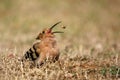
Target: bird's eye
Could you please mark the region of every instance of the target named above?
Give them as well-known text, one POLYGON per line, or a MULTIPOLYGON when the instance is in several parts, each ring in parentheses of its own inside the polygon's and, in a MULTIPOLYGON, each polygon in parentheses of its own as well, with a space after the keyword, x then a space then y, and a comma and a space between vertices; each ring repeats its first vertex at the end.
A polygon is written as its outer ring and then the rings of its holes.
POLYGON ((46 31, 41 32, 44 34, 45 32, 46 31))

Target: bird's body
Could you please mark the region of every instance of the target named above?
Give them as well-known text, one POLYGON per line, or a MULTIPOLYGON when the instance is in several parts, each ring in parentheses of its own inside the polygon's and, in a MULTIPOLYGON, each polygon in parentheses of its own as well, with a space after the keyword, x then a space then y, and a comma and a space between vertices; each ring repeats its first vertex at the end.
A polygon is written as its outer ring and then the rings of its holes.
POLYGON ((55 61, 59 59, 59 55, 60 55, 59 49, 57 45, 56 38, 55 40, 55 35, 53 34, 58 33, 63 33, 59 31, 52 32, 52 30, 56 25, 60 23, 61 22, 59 22, 55 24, 51 27, 47 29, 45 29, 41 32, 39 34, 36 39, 41 41, 34 44, 33 43, 33 47, 28 50, 24 55, 22 58, 22 61, 25 59, 29 58, 30 60, 34 61, 36 65, 40 65, 44 63, 45 60, 50 60, 55 61))
POLYGON ((56 41, 53 35, 45 37, 42 39, 41 40, 41 41, 39 45, 40 52, 39 50, 38 53, 40 53, 40 56, 37 60, 37 64, 41 64, 40 65, 46 60, 50 60, 54 61, 58 60, 59 56, 59 50, 57 46, 56 41))

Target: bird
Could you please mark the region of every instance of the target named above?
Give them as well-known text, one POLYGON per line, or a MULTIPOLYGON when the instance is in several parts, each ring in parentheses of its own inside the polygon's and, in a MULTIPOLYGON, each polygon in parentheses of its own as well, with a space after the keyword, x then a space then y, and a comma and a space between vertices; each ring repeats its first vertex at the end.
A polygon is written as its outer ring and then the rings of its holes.
POLYGON ((24 59, 28 59, 34 62, 36 64, 34 65, 40 66, 47 60, 54 62, 58 60, 60 55, 60 53, 57 43, 56 39, 54 34, 59 33, 64 33, 61 31, 53 31, 53 28, 59 24, 60 23, 62 22, 58 22, 56 23, 52 26, 50 28, 46 28, 41 32, 40 32, 36 38, 36 40, 40 40, 41 41, 34 44, 33 45, 24 55, 22 58, 22 62, 24 59))

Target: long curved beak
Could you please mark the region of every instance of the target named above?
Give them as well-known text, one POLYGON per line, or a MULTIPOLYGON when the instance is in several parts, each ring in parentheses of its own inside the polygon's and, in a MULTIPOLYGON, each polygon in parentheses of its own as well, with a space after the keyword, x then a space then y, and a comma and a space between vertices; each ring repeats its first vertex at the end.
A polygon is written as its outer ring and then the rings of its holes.
POLYGON ((58 22, 51 27, 50 26, 50 30, 51 30, 57 25, 62 22, 60 21, 58 22))
POLYGON ((57 33, 65 33, 61 31, 56 31, 51 33, 54 33, 52 34, 57 33))

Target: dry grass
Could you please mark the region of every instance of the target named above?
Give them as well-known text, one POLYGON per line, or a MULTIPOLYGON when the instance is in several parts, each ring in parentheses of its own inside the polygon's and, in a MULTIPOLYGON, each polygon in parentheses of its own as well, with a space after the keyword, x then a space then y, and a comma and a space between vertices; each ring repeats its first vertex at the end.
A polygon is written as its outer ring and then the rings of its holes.
MULTIPOLYGON (((47 0, 23 0, 25 1, 17 0, 0 0, 0 56, 0 80, 119 80, 120 78, 120 22, 120 1, 118 0, 114 1, 110 0, 98 0, 100 1, 94 0, 62 0, 58 1, 54 0, 49 1, 47 0), (46 62, 42 67, 38 68, 32 66, 28 60, 24 67, 18 59, 23 55, 26 50, 30 47, 35 40, 34 39, 37 35, 44 27, 48 27, 56 22, 60 21, 64 22, 59 26, 64 25, 67 27, 64 34, 56 34, 57 41, 61 51, 60 60, 54 63, 46 62)), ((60 27, 55 30, 62 30, 60 27)))

